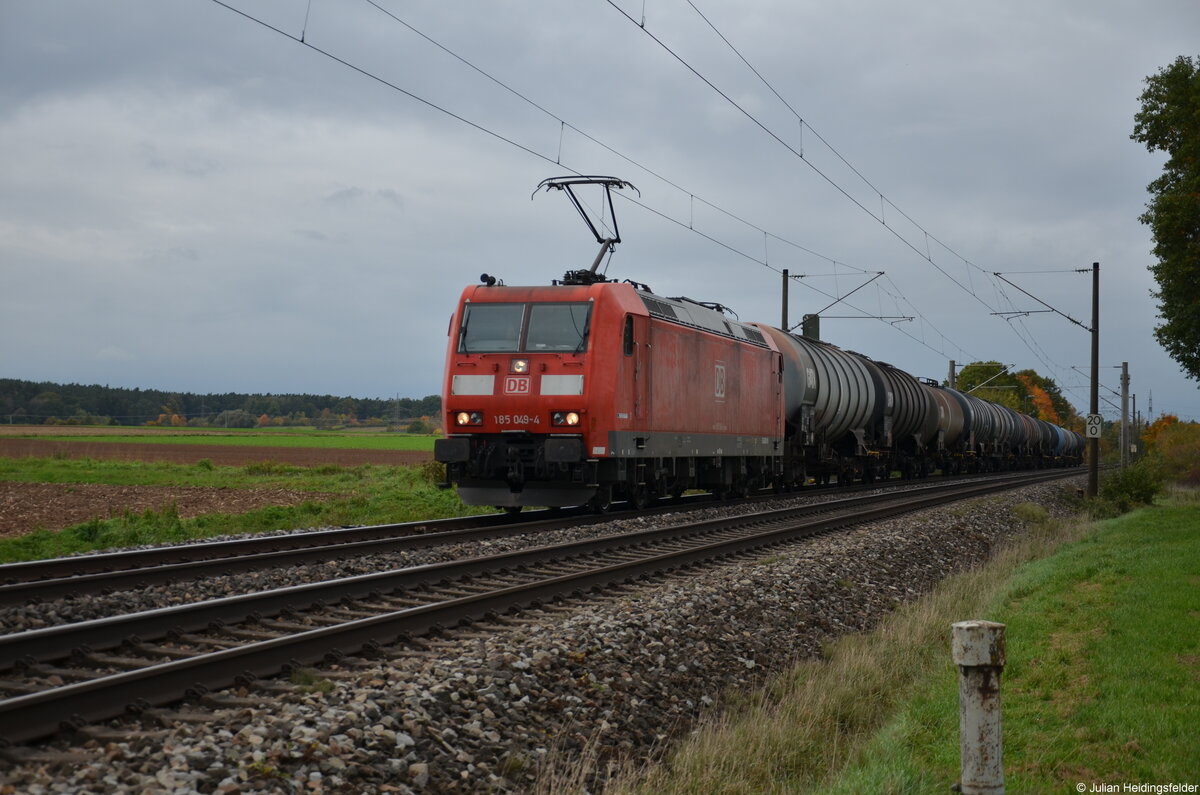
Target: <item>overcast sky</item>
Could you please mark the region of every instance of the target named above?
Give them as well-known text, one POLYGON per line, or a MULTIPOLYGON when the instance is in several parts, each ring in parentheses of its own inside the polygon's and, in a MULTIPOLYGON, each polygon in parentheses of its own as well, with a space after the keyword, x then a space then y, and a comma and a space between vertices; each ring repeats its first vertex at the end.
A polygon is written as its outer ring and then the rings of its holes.
POLYGON ((1144 79, 1181 55, 1197 55, 1200 6, 1195 0, 1012 0, 1002 3, 773 0, 528 0, 403 3, 395 0, 233 0, 230 4, 277 31, 208 0, 88 2, 1 0, 0 10, 0 377, 200 392, 311 392, 365 397, 420 396, 440 392, 448 318, 462 289, 487 271, 512 284, 542 284, 590 264, 598 247, 562 194, 532 194, 540 179, 574 172, 621 176, 642 191, 615 203, 622 239, 607 275, 647 283, 660 294, 724 302, 744 321, 780 322, 780 268, 805 276, 790 287, 792 324, 883 271, 887 274, 824 313, 823 338, 923 376, 945 378, 948 361, 997 360, 1051 376, 1086 411, 1090 335, 1052 312, 1007 319, 992 312, 1044 308, 990 274, 998 272, 1065 314, 1090 324, 1090 275, 1070 272, 1101 262, 1101 382, 1119 390, 1119 363, 1128 360, 1139 409, 1200 419, 1200 392, 1155 343, 1151 239, 1138 219, 1163 160, 1129 139, 1144 79), (912 321, 840 318, 847 315, 912 316, 912 321), (714 28, 766 79, 761 82, 714 28))

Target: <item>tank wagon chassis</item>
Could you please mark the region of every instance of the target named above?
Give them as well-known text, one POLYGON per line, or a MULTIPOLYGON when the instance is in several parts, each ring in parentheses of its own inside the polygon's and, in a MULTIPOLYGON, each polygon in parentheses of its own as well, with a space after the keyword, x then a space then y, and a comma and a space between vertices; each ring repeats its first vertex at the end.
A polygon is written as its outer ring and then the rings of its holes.
POLYGON ((566 193, 601 247, 590 269, 569 271, 549 286, 507 286, 488 274, 464 291, 451 322, 443 394, 447 436, 435 443, 435 455, 465 503, 519 510, 524 506, 567 506, 587 504, 600 511, 619 498, 643 507, 657 498, 699 489, 730 497, 767 487, 786 492, 814 479, 819 483, 885 480, 898 471, 904 479, 925 477, 937 471, 954 474, 1082 464, 1083 438, 1075 432, 914 376, 889 364, 765 324, 740 322, 719 304, 659 296, 643 283, 610 280, 597 269, 619 240, 610 190, 634 186, 613 177, 564 177, 544 181, 537 187, 566 193), (602 235, 573 190, 584 185, 601 187, 612 235, 602 235))

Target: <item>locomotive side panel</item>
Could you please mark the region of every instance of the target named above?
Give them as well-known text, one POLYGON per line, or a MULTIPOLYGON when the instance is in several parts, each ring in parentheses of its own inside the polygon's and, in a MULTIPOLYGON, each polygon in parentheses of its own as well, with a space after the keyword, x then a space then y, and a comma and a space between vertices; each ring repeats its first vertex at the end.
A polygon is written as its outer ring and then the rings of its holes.
POLYGON ((614 448, 620 455, 665 456, 775 455, 782 432, 779 403, 780 387, 776 354, 768 348, 755 346, 692 328, 651 318, 648 348, 649 411, 645 420, 626 433, 614 433, 614 448))

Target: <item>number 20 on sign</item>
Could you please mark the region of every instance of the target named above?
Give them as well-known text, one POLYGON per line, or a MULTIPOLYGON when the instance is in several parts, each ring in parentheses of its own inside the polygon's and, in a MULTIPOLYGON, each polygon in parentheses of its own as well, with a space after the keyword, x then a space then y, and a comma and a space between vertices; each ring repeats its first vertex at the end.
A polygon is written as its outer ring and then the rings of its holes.
POLYGON ((1088 414, 1086 421, 1086 438, 1101 438, 1103 417, 1099 414, 1088 414))

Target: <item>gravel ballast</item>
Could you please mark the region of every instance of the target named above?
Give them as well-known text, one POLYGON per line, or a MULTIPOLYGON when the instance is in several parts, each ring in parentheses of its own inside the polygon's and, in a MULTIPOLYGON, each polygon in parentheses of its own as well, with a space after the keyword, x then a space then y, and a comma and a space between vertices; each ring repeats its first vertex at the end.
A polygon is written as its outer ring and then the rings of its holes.
MULTIPOLYGON (((590 601, 535 611, 394 649, 267 687, 226 691, 217 697, 235 699, 200 722, 143 723, 156 734, 128 739, 98 737, 72 750, 80 757, 61 763, 50 758, 7 765, 0 775, 0 792, 98 792, 518 792, 530 788, 549 754, 646 757, 662 749, 731 692, 749 692, 799 657, 813 657, 830 638, 869 629, 897 604, 920 597, 946 576, 985 561, 993 547, 1025 529, 1008 509, 1019 503, 1040 503, 1054 516, 1068 513, 1074 478, 915 514, 774 549, 766 555, 696 570, 607 593, 590 601)), ((69 747, 58 739, 48 749, 69 747)))

